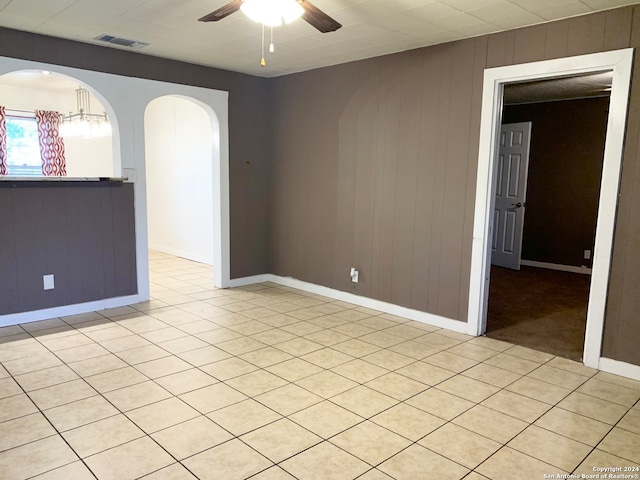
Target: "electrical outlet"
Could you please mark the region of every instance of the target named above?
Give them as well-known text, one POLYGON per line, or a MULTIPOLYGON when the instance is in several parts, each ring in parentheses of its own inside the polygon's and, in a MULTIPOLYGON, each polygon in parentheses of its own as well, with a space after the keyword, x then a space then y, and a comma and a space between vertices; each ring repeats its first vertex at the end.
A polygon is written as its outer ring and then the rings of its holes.
POLYGON ((47 275, 43 275, 43 284, 44 290, 51 290, 55 288, 54 280, 54 276, 53 274, 49 274, 47 275))
POLYGON ((359 272, 354 268, 356 267, 351 267, 350 273, 350 277, 351 277, 353 283, 358 283, 359 272))
POLYGON ((584 250, 584 259, 588 260, 591 259, 591 250, 584 250))

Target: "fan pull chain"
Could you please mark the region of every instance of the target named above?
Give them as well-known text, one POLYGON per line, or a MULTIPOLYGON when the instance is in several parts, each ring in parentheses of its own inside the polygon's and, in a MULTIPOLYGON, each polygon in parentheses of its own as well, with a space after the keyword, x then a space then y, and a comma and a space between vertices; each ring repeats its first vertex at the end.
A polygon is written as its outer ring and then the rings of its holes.
POLYGON ((274 43, 273 39, 274 35, 273 34, 274 30, 273 29, 273 25, 271 28, 271 41, 270 45, 269 50, 270 53, 274 53, 275 48, 274 47, 274 43))
POLYGON ((262 25, 262 57, 260 63, 261 67, 265 67, 266 65, 265 56, 264 51, 265 53, 265 47, 264 22, 262 25))

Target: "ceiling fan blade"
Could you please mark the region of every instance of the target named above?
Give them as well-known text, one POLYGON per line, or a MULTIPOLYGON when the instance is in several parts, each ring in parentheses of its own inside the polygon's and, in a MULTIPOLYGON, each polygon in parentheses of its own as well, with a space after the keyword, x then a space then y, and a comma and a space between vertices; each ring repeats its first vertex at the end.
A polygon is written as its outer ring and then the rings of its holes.
POLYGON ((234 0, 229 3, 207 15, 197 20, 203 22, 208 22, 217 21, 222 19, 234 13, 239 10, 244 0, 234 0))
POLYGON ((342 27, 340 23, 335 20, 306 0, 299 0, 299 4, 303 7, 305 11, 302 16, 303 19, 322 33, 332 32, 342 27))

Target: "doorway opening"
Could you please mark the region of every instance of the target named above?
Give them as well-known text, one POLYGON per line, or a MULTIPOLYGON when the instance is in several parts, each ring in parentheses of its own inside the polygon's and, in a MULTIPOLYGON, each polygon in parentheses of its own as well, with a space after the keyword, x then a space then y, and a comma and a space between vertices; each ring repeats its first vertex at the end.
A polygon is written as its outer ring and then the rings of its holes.
POLYGON ((507 84, 504 88, 501 131, 497 162, 489 295, 486 336, 582 362, 593 248, 595 241, 596 222, 611 86, 611 71, 573 76, 507 84))
POLYGON ((613 242, 613 237, 628 100, 633 49, 621 50, 485 70, 474 225, 469 300, 468 333, 481 336, 487 329, 487 316, 491 270, 491 254, 497 173, 497 162, 505 85, 512 83, 575 76, 590 73, 611 71, 611 88, 597 216, 595 239, 592 257, 592 272, 588 298, 586 329, 583 356, 583 361, 588 367, 598 368, 600 362, 605 308, 613 242))

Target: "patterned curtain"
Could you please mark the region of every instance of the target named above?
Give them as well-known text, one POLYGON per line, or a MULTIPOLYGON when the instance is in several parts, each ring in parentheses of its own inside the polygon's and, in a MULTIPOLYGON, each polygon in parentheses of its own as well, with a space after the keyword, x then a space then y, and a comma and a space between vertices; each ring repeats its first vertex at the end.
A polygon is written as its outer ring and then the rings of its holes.
POLYGON ((7 139, 6 122, 5 107, 0 106, 0 175, 8 175, 7 154, 7 139))
POLYGON ((58 112, 37 110, 36 115, 42 164, 43 176, 66 176, 66 171, 65 150, 63 138, 59 136, 59 128, 62 118, 58 112))

